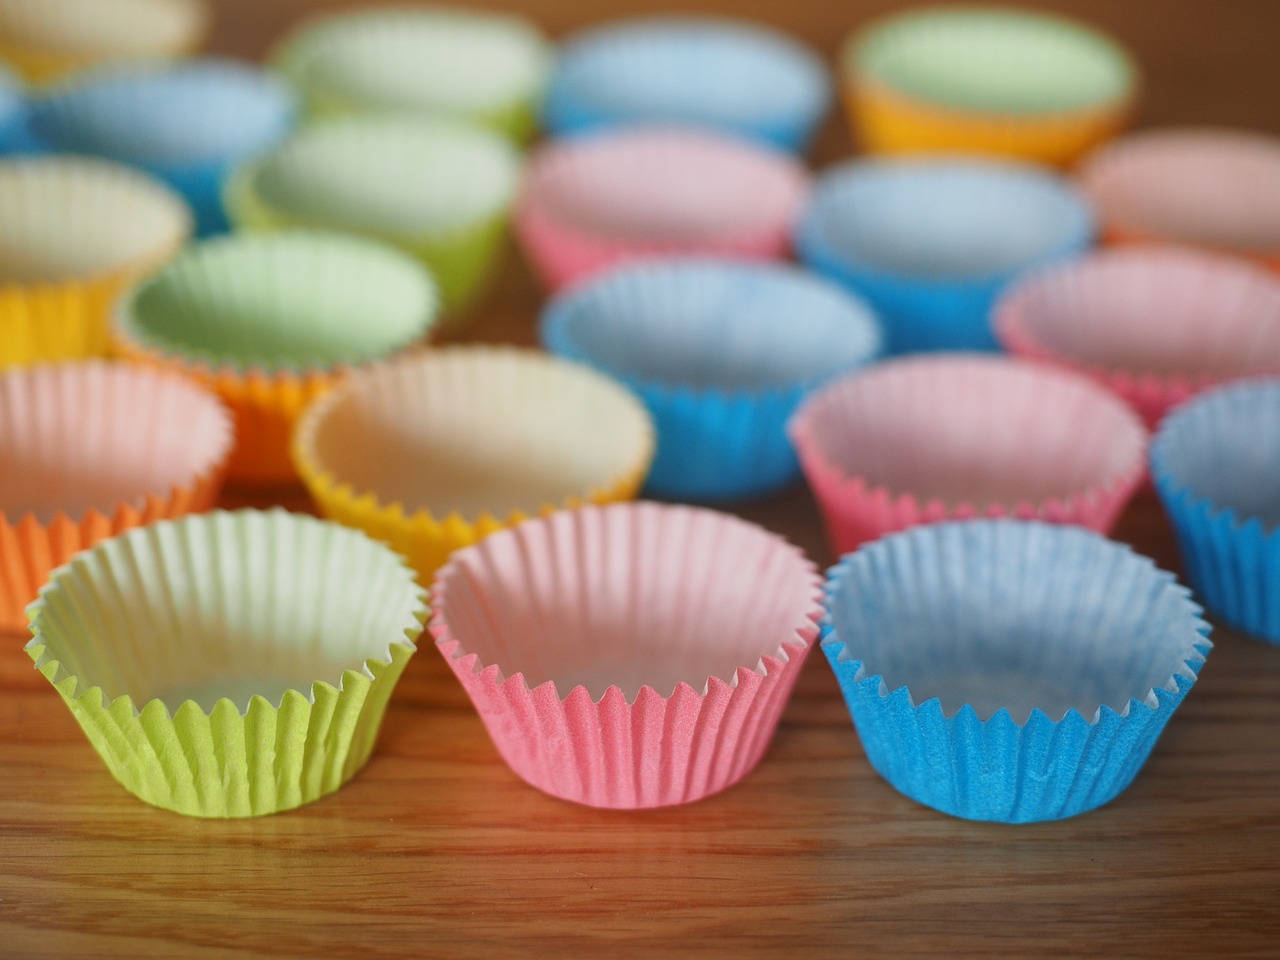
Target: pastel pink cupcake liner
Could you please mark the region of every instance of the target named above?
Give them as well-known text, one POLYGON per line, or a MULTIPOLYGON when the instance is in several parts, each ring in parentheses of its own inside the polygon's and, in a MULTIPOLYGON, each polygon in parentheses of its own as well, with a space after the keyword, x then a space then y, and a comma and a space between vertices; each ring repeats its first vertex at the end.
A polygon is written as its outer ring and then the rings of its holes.
POLYGON ((601 808, 646 808, 691 802, 725 789, 749 774, 765 753, 819 626, 821 585, 814 566, 782 538, 734 516, 683 506, 631 503, 561 512, 505 530, 455 554, 434 582, 431 633, 480 713, 500 754, 516 774, 537 788, 567 800, 601 808))
POLYGON ((790 433, 803 469, 821 509, 833 549, 838 556, 882 535, 921 524, 983 516, 1006 516, 1082 526, 1106 534, 1143 479, 1148 434, 1136 415, 1124 404, 1083 376, 1009 358, 971 354, 936 354, 892 360, 834 382, 808 400, 791 421, 790 433))

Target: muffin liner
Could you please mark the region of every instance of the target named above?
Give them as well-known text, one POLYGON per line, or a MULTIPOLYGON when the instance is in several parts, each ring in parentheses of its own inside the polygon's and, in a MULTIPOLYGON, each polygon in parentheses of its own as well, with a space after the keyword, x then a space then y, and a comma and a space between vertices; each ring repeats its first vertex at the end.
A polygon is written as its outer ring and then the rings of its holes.
POLYGON ((0 157, 25 152, 28 142, 26 127, 26 98, 21 81, 0 63, 0 157))
POLYGON ((1105 240, 1111 243, 1176 242, 1251 257, 1280 272, 1280 138, 1259 133, 1214 128, 1185 128, 1147 131, 1131 135, 1097 151, 1083 164, 1078 178, 1080 187, 1098 212, 1105 240))
POLYGON ((571 136, 610 127, 641 123, 677 123, 723 131, 793 152, 803 152, 831 103, 831 83, 824 63, 808 49, 785 35, 737 19, 675 16, 638 18, 584 31, 567 42, 554 75, 543 111, 544 126, 555 136, 571 136))
POLYGON ((821 177, 796 232, 796 249, 803 263, 864 296, 881 315, 890 353, 930 350, 996 350, 999 346, 991 329, 990 312, 997 295, 1010 280, 1034 266, 1080 253, 1092 242, 1093 224, 1089 209, 1064 180, 1042 170, 1014 163, 956 159, 920 159, 907 162, 855 161, 834 167, 821 177))
POLYGON ((837 677, 869 762, 896 790, 929 807, 965 819, 1018 823, 1060 819, 1088 811, 1115 799, 1139 773, 1165 725, 1194 682, 1210 648, 1209 627, 1183 587, 1144 556, 1081 529, 1014 520, 992 520, 939 525, 897 534, 847 557, 829 572, 822 647, 837 677))
POLYGON ((997 8, 933 8, 888 17, 852 35, 842 54, 843 91, 850 121, 863 148, 872 153, 964 152, 1002 156, 1065 167, 1127 126, 1134 111, 1138 73, 1132 58, 1109 37, 1079 22, 1052 15, 997 8))
POLYGON ((244 817, 292 809, 335 791, 363 768, 371 753, 389 697, 411 655, 427 614, 424 595, 399 557, 353 530, 276 510, 215 513, 147 526, 104 542, 57 571, 30 610, 33 638, 26 648, 41 673, 54 685, 117 781, 149 804, 195 817, 244 817))
POLYGON ((130 367, 93 360, 9 371, 0 377, 0 630, 22 631, 28 623, 24 612, 52 571, 80 550, 137 525, 209 509, 216 500, 232 440, 230 416, 214 397, 179 378, 130 367))
POLYGON ((553 65, 554 51, 535 26, 523 18, 443 7, 389 8, 323 14, 305 22, 273 53, 273 63, 300 93, 312 118, 321 119, 360 113, 414 113, 455 117, 486 125, 520 142, 534 133, 536 112, 553 65))
POLYGON ((293 425, 303 409, 358 365, 396 353, 419 340, 434 324, 438 300, 433 282, 417 262, 391 248, 366 239, 334 233, 297 231, 266 236, 242 235, 212 240, 192 248, 132 291, 120 304, 115 331, 119 352, 128 359, 172 368, 213 389, 234 412, 237 442, 229 464, 229 479, 240 484, 285 484, 297 481, 288 451, 293 425))
POLYGON ((805 396, 827 379, 873 360, 880 348, 879 325, 869 309, 834 285, 788 266, 693 258, 620 266, 555 299, 543 315, 541 341, 553 353, 591 365, 622 382, 642 399, 655 421, 658 448, 644 489, 651 495, 684 500, 723 500, 757 496, 786 485, 797 478, 800 471, 786 435, 786 422, 805 396))
POLYGON ((407 556, 425 583, 452 551, 531 516, 564 507, 632 498, 641 484, 653 454, 653 424, 639 401, 618 385, 588 369, 527 349, 456 345, 369 367, 309 409, 296 427, 292 452, 299 473, 325 516, 363 530, 407 556))
POLYGON ((515 210, 516 237, 547 288, 557 290, 626 260, 699 253, 758 259, 783 259, 788 252, 790 230, 808 191, 808 177, 802 166, 790 156, 749 142, 701 130, 650 126, 609 131, 568 141, 550 143, 536 151, 525 172, 515 210))
POLYGON ((99 356, 107 353, 109 307, 121 289, 136 275, 172 255, 190 234, 191 220, 185 204, 168 189, 141 174, 105 161, 71 157, 0 161, 0 302, 0 368, 41 361, 99 356))
POLYGON ((1280 281, 1263 269, 1232 258, 1194 250, 1155 246, 1104 251, 1040 272, 1009 290, 996 307, 994 318, 1000 340, 1010 352, 1085 372, 1131 404, 1153 430, 1169 408, 1209 385, 1244 376, 1280 371, 1280 281))
POLYGON ((251 65, 230 60, 207 59, 174 66, 135 64, 98 71, 55 89, 37 103, 29 120, 34 137, 52 151, 97 155, 139 167, 181 192, 195 212, 197 234, 204 236, 226 231, 228 224, 221 203, 221 187, 232 165, 273 145, 287 133, 294 117, 293 96, 281 81, 251 65))
POLYGON ((498 135, 454 121, 388 117, 354 117, 305 130, 238 171, 228 184, 224 198, 230 219, 238 227, 256 231, 315 226, 363 234, 389 242, 422 259, 437 280, 446 308, 461 308, 477 298, 500 256, 520 161, 513 147, 498 135))
POLYGON ((1280 475, 1280 378, 1245 381, 1213 389, 1178 408, 1164 420, 1152 446, 1151 461, 1155 486, 1177 533, 1183 568, 1195 593, 1217 617, 1234 628, 1274 644, 1280 644, 1280 502, 1277 498, 1277 479, 1280 475))
POLYGON ((1085 377, 1018 361, 974 354, 899 359, 841 379, 815 394, 794 417, 790 430, 799 458, 822 512, 834 553, 840 555, 884 534, 918 524, 980 516, 1009 516, 1078 525, 1107 534, 1145 476, 1147 434, 1135 413, 1085 377))
POLYGON ((597 807, 632 809, 692 802, 730 787, 751 772, 766 751, 818 628, 820 580, 801 552, 782 539, 736 517, 689 507, 639 503, 563 512, 498 533, 455 555, 434 581, 430 632, 479 712, 499 753, 519 777, 553 796, 597 807))

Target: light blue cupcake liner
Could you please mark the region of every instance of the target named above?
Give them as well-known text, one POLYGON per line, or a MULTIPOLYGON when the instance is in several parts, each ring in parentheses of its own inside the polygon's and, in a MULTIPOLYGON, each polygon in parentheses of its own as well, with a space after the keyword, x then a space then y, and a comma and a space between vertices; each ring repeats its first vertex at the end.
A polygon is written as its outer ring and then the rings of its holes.
POLYGON ((1209 628, 1187 590, 1148 559, 1082 528, 1006 519, 926 525, 876 541, 849 555, 829 571, 822 647, 835 672, 870 764, 896 789, 918 802, 957 817, 983 821, 1030 822, 1071 817, 1111 801, 1129 785, 1148 757, 1167 721, 1194 683, 1210 647, 1209 628))
POLYGON ((32 152, 32 145, 27 128, 27 107, 25 89, 21 81, 9 70, 0 63, 0 156, 7 156, 32 152))
POLYGON ((221 188, 232 166, 270 147, 287 134, 295 119, 295 100, 286 86, 272 75, 246 63, 207 58, 173 66, 151 64, 104 68, 71 80, 34 104, 30 121, 32 135, 49 150, 102 156, 136 166, 169 183, 187 199, 195 213, 198 236, 227 231, 228 223, 222 207, 221 188))
POLYGON ((796 230, 795 245, 799 258, 811 268, 842 283, 866 298, 882 316, 890 354, 949 349, 999 350, 990 319, 994 302, 1006 284, 1030 268, 1084 251, 1092 242, 1095 222, 1085 202, 1060 176, 1026 165, 997 161, 950 159, 912 161, 853 161, 834 167, 820 178, 796 230))
POLYGON ((1231 626, 1274 644, 1280 644, 1280 379, 1248 380, 1206 391, 1179 407, 1163 420, 1151 447, 1151 469, 1156 488, 1176 531, 1182 562, 1189 583, 1208 609, 1231 626))
POLYGON ((800 468, 786 434, 786 422, 807 395, 829 379, 875 359, 882 339, 872 311, 836 286, 791 267, 704 258, 679 258, 622 266, 555 298, 542 315, 541 341, 553 353, 591 366, 622 382, 642 398, 655 421, 658 447, 645 490, 652 497, 699 501, 733 501, 766 494, 797 480, 800 468))
POLYGON ((694 17, 658 17, 616 23, 582 33, 568 42, 553 78, 543 110, 544 125, 556 136, 571 136, 603 128, 636 123, 678 123, 712 128, 746 137, 795 153, 803 150, 831 104, 831 82, 825 65, 813 53, 789 37, 736 20, 694 17))

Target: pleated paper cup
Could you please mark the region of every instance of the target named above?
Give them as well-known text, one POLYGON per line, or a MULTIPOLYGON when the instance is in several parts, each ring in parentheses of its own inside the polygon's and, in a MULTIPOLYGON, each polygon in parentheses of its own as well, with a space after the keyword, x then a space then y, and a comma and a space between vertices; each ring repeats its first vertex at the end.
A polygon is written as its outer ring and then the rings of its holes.
POLYGON ((304 408, 358 366, 397 353, 420 341, 434 323, 439 299, 431 278, 415 260, 377 242, 345 234, 299 231, 266 236, 240 235, 207 241, 192 248, 130 292, 120 305, 115 330, 118 349, 128 359, 176 370, 213 390, 233 410, 237 441, 229 464, 229 479, 238 484, 273 485, 297 482, 288 450, 292 428, 304 408))
POLYGON ((1078 183, 1098 212, 1105 239, 1112 243, 1167 242, 1185 244, 1253 258, 1280 272, 1280 138, 1260 133, 1214 128, 1187 128, 1146 131, 1125 137, 1097 151, 1082 165, 1078 183))
POLYGON ((640 487, 653 455, 653 426, 641 403, 625 389, 593 371, 531 350, 483 346, 452 346, 372 366, 312 406, 297 425, 292 452, 299 472, 324 516, 361 529, 407 556, 425 583, 454 550, 528 517, 582 504, 631 499, 640 487))
POLYGON ((19 364, 105 355, 109 344, 109 314, 112 302, 123 287, 140 273, 171 256, 189 235, 192 223, 187 207, 171 190, 143 175, 106 161, 72 158, 0 161, 0 330, 0 368, 19 364))
POLYGON ((202 0, 0 0, 0 59, 8 62, 31 82, 41 83, 57 80, 73 72, 112 61, 173 58, 189 52, 199 46, 208 28, 209 10, 202 0))
POLYGON ((1280 378, 1250 380, 1214 388, 1178 407, 1164 420, 1151 448, 1151 468, 1156 487, 1177 533, 1183 568, 1193 589, 1212 613, 1234 628, 1273 644, 1280 644, 1280 481, 1280 378))
POLYGON ((463 308, 479 296, 500 255, 520 163, 519 155, 505 139, 484 129, 453 121, 390 117, 358 117, 336 121, 302 131, 262 157, 239 170, 228 185, 224 200, 233 224, 252 231, 313 227, 363 234, 393 244, 423 260, 437 281, 447 308, 463 308))
POLYGON ((1059 176, 1030 166, 994 160, 925 158, 906 161, 852 161, 823 173, 796 231, 795 247, 803 263, 865 297, 882 317, 890 353, 936 350, 996 350, 998 345, 990 323, 990 310, 1001 290, 1018 275, 1038 265, 1078 254, 1091 245, 1094 221, 1082 198, 1059 176))
POLYGON ((681 258, 622 266, 606 272, 554 300, 544 314, 541 327, 542 343, 554 353, 592 366, 625 384, 643 400, 657 427, 657 450, 645 487, 650 494, 670 499, 724 501, 759 496, 787 485, 799 477, 799 468, 786 435, 786 422, 807 394, 829 379, 873 360, 881 348, 877 320, 868 307, 835 285, 789 266, 700 258, 681 258))
POLYGON ((888 17, 853 34, 841 56, 845 98, 852 126, 864 149, 873 153, 961 152, 1001 156, 1065 167, 1127 126, 1134 110, 1138 77, 1131 55, 1105 34, 1075 20, 1012 8, 954 7, 916 10, 888 17))
POLYGON ((581 32, 567 40, 552 80, 543 114, 544 124, 554 136, 571 136, 607 128, 642 123, 678 123, 727 132, 792 152, 803 152, 831 103, 831 82, 825 64, 811 51, 786 35, 738 19, 690 16, 667 16, 618 21, 581 32))
POLYGON ((562 512, 503 531, 455 555, 434 581, 430 633, 471 698, 502 757, 520 778, 553 796, 590 806, 625 809, 658 807, 697 801, 736 784, 761 762, 806 656, 816 638, 821 586, 812 564, 784 539, 735 517, 696 508, 639 503, 562 512))
POLYGON ((808 192, 808 176, 793 157, 747 141, 697 129, 648 126, 611 131, 546 145, 536 151, 525 172, 515 210, 516 237, 547 288, 557 290, 626 261, 661 256, 704 254, 763 260, 783 259, 788 253, 790 231, 808 192))
POLYGON ((51 572, 77 552, 132 527, 211 508, 215 502, 232 442, 231 418, 214 396, 179 377, 103 361, 92 360, 11 370, 0 376, 0 629, 18 631, 26 627, 25 610, 51 572))
POLYGON ((114 777, 131 793, 150 804, 187 815, 218 818, 255 816, 292 809, 332 793, 356 775, 370 757, 389 698, 411 654, 427 614, 423 594, 399 556, 360 534, 323 521, 279 511, 216 512, 147 526, 101 543, 57 571, 30 610, 33 638, 25 649, 61 696, 114 777))
POLYGON ((894 788, 919 803, 964 819, 1018 823, 1062 819, 1092 810, 1115 799, 1139 773, 1169 719, 1194 683, 1210 649, 1209 628, 1184 587, 1146 558, 1084 529, 1013 520, 989 520, 917 528, 866 546, 829 571, 822 647, 836 675, 869 762, 894 788))
POLYGON ((810 397, 791 423, 791 435, 803 468, 823 514, 833 550, 838 556, 888 533, 919 524, 981 516, 1031 518, 1108 532, 1144 477, 1147 433, 1139 419, 1126 405, 1083 376, 1016 360, 972 354, 897 359, 842 378, 810 397))
POLYGON ((0 62, 0 157, 23 152, 27 146, 26 127, 26 96, 22 82, 0 62))
POLYGON ((1130 403, 1153 429, 1171 407, 1207 386, 1246 376, 1280 372, 1280 279, 1253 264, 1220 255, 1187 249, 1151 246, 1103 251, 1038 273, 1008 292, 995 309, 995 322, 1001 341, 1012 353, 1085 372, 1130 403))
POLYGON ((287 38, 273 54, 273 63, 299 92, 311 117, 321 119, 357 113, 410 113, 458 118, 486 125, 520 142, 534 132, 536 114, 554 61, 553 49, 534 24, 524 18, 445 7, 416 7, 389 7, 325 14, 309 20, 287 38))

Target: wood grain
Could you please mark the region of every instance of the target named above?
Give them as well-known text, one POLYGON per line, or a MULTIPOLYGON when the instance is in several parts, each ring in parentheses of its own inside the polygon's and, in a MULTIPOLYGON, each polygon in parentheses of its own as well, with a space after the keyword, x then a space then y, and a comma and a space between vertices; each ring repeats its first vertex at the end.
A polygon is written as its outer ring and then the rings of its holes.
MULTIPOLYGON (((252 821, 209 822, 147 808, 116 786, 13 635, 0 645, 0 957, 316 957, 666 955, 736 956, 1280 956, 1280 651, 1218 630, 1209 664, 1136 783, 1109 807, 1063 823, 1015 828, 962 823, 901 798, 868 767, 826 663, 811 657, 770 753, 755 774, 722 795, 686 808, 644 813, 606 813, 555 801, 518 782, 495 754, 477 717, 443 661, 429 646, 412 660, 387 717, 379 748, 364 774, 337 795, 293 813, 252 821)), ((1146 123, 1217 122, 1280 131, 1280 61, 1275 54, 1280 8, 1273 0, 1063 1, 1052 8, 1090 18, 1116 32, 1139 53, 1148 77, 1146 123)), ((790 30, 832 56, 847 28, 899 2, 704 0, 701 10, 750 15, 790 30)), ((301 12, 334 5, 301 0, 223 0, 212 42, 215 50, 255 56, 301 12)), ((539 294, 515 255, 472 331, 483 339, 531 342, 539 294)), ((809 494, 800 490, 743 508, 742 513, 788 535, 822 563, 829 560, 809 494)), ((642 0, 529 0, 519 5, 556 35, 582 23, 650 9, 642 0)), ((1166 565, 1174 564, 1171 537, 1155 501, 1139 499, 1116 534, 1166 565)), ((843 122, 833 116, 818 152, 823 162, 849 153, 843 122)), ((306 507, 296 492, 285 503, 306 507)))

